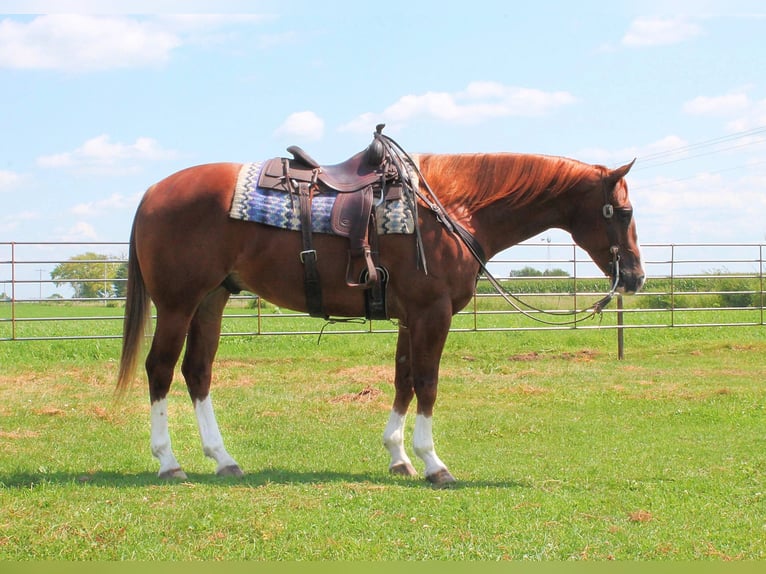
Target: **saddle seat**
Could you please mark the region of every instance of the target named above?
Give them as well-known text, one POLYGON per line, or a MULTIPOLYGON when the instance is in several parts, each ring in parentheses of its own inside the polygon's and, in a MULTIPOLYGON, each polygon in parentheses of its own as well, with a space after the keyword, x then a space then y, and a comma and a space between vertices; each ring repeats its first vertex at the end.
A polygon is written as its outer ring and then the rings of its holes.
POLYGON ((305 167, 303 169, 318 170, 318 180, 332 190, 344 193, 357 191, 375 183, 387 176, 384 165, 385 155, 381 142, 376 139, 365 149, 341 163, 322 166, 299 146, 291 146, 286 149, 294 158, 292 168, 305 167))

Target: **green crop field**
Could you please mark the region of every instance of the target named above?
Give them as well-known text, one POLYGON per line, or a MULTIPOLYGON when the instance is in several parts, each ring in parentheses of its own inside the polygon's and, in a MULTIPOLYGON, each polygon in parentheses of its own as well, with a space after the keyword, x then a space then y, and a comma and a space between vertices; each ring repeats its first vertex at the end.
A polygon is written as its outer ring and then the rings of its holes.
MULTIPOLYGON (((626 359, 617 362, 613 330, 451 333, 442 363, 440 393, 434 420, 437 451, 459 481, 453 489, 434 490, 421 478, 391 477, 381 438, 393 395, 394 334, 302 336, 224 337, 214 372, 213 396, 227 447, 247 473, 243 479, 215 478, 213 463, 202 456, 195 419, 179 373, 170 398, 170 424, 176 453, 190 478, 183 482, 161 482, 149 450, 149 419, 146 383, 140 376, 124 402, 113 402, 119 340, 0 341, 0 560, 436 560, 745 561, 766 559, 766 327, 747 327, 628 330, 626 359)), ((58 327, 54 322, 33 324, 41 332, 58 327)))

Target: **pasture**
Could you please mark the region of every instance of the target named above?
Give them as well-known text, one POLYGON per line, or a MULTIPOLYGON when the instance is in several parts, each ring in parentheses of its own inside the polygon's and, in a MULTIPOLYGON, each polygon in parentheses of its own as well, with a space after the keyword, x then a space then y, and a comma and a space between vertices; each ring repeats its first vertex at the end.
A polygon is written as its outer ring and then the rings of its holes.
POLYGON ((629 330, 626 360, 615 360, 614 330, 451 333, 445 352, 434 420, 437 449, 459 481, 453 489, 432 489, 424 480, 390 476, 381 437, 393 396, 394 334, 325 335, 318 345, 316 336, 225 337, 218 356, 212 393, 224 438, 247 475, 243 479, 215 478, 213 463, 202 456, 194 415, 179 373, 170 395, 171 434, 177 454, 190 478, 184 482, 160 482, 149 449, 148 392, 141 378, 120 404, 112 401, 119 349, 118 340, 0 342, 0 560, 591 560, 729 561, 766 559, 766 411, 766 329, 758 327, 629 330))

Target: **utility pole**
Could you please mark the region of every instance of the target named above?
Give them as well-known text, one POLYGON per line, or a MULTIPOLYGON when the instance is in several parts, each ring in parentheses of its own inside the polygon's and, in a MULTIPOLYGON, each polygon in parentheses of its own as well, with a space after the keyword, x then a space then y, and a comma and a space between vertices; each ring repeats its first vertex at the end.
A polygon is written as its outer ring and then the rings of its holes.
POLYGON ((37 270, 39 274, 39 294, 38 298, 41 302, 42 300, 42 273, 46 270, 42 269, 37 269, 37 270))

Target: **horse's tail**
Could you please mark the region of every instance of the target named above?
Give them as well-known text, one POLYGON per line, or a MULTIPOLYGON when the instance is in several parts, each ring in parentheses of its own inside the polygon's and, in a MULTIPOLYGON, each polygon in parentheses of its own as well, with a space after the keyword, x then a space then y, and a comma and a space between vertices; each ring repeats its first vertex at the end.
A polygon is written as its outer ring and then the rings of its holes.
POLYGON ((149 295, 146 288, 136 252, 136 242, 135 237, 136 225, 134 220, 130 238, 129 250, 125 313, 124 317, 122 347, 116 391, 117 398, 122 397, 132 381, 136 368, 140 352, 142 349, 150 312, 149 295))

